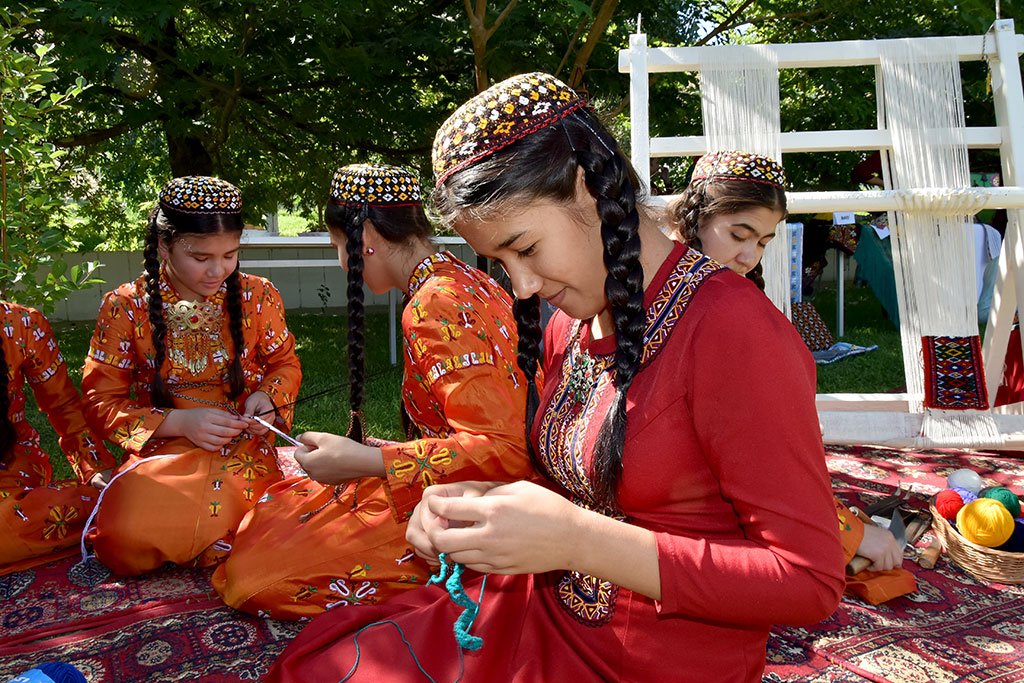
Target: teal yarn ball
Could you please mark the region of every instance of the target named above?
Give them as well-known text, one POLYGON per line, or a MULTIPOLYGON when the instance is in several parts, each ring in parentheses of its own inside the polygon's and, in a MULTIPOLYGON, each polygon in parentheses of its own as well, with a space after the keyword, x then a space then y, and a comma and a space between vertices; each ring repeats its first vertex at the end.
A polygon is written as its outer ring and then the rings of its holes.
POLYGON ((1021 515, 1021 504, 1017 495, 1010 490, 1004 487, 994 487, 983 492, 982 497, 996 500, 1003 504, 1010 513, 1012 517, 1016 518, 1021 515))

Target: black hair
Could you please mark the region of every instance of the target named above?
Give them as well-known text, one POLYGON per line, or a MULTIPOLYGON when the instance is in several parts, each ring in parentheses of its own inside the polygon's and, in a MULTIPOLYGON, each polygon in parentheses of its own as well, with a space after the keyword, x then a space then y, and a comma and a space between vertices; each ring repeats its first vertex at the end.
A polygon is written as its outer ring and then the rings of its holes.
MULTIPOLYGON (((672 237, 700 251, 703 247, 699 236, 700 224, 702 220, 718 215, 730 214, 756 207, 761 207, 781 213, 784 220, 787 215, 787 204, 785 190, 776 185, 745 180, 735 180, 702 178, 690 182, 680 197, 669 206, 668 217, 672 227, 672 237)), ((746 277, 752 281, 763 291, 765 287, 762 264, 760 260, 756 266, 746 273, 746 277)))
MULTIPOLYGON (((350 206, 329 201, 325 213, 325 221, 330 231, 345 235, 348 273, 347 278, 348 350, 350 406, 351 421, 347 436, 361 443, 363 439, 362 401, 365 378, 365 321, 363 279, 363 228, 365 221, 369 220, 378 234, 389 242, 399 244, 415 239, 429 240, 433 231, 421 205, 385 206, 350 206)), ((407 439, 414 431, 414 425, 404 405, 400 402, 400 416, 407 439)))
POLYGON ((9 415, 10 404, 8 366, 2 345, 0 345, 0 463, 7 464, 13 456, 13 448, 17 440, 17 434, 9 415))
MULTIPOLYGON (((646 314, 643 303, 643 271, 640 262, 639 210, 644 188, 616 142, 590 110, 582 107, 557 122, 526 136, 478 162, 454 173, 435 190, 435 205, 449 223, 471 216, 485 219, 489 209, 499 210, 510 203, 546 199, 568 203, 576 199, 577 171, 582 168, 585 185, 595 200, 601 224, 604 263, 606 268, 605 291, 614 322, 617 346, 615 354, 615 395, 599 430, 590 477, 596 504, 608 508, 618 508, 616 489, 621 475, 626 426, 626 395, 640 367, 646 314)), ((527 443, 538 406, 536 380, 540 349, 539 300, 535 296, 514 306, 518 335, 518 363, 528 380, 527 443)), ((545 471, 531 447, 531 457, 540 471, 545 471)))
MULTIPOLYGON (((149 214, 148 230, 144 248, 144 262, 146 274, 146 289, 149 299, 148 312, 156 355, 154 361, 154 373, 151 388, 151 394, 154 406, 173 408, 173 397, 159 372, 166 356, 166 326, 163 313, 163 302, 159 284, 160 278, 159 244, 161 240, 170 248, 182 235, 210 235, 224 232, 241 234, 243 223, 240 214, 185 213, 158 204, 149 214)), ((235 353, 228 370, 229 397, 235 398, 241 395, 246 388, 240 359, 244 349, 241 288, 238 265, 226 279, 227 291, 226 303, 229 316, 229 326, 235 353)))

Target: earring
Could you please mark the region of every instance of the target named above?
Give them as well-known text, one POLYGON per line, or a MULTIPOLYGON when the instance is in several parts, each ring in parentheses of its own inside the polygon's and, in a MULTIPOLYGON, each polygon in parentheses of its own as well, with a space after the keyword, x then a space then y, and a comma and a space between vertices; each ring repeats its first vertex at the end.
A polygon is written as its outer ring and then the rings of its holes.
POLYGON ((368 255, 370 255, 374 254, 374 249, 372 248, 366 248, 368 249, 364 252, 368 255))

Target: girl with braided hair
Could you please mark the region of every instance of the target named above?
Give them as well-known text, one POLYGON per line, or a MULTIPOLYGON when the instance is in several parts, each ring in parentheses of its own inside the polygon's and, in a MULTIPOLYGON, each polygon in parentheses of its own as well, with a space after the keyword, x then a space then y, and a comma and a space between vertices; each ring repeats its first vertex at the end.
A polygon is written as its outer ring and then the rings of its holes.
POLYGON ((293 415, 287 407, 297 395, 302 375, 293 337, 286 326, 281 296, 268 280, 238 272, 238 253, 242 230, 240 193, 234 185, 214 177, 190 176, 170 180, 161 191, 158 206, 151 211, 144 252, 145 272, 138 280, 124 284, 105 297, 85 363, 83 386, 90 425, 126 451, 125 460, 104 490, 88 537, 99 560, 120 575, 142 574, 167 562, 208 567, 224 560, 237 524, 268 486, 281 479, 271 433, 249 416, 260 415, 287 428, 293 415))
MULTIPOLYGON (((431 487, 413 513, 407 536, 422 557, 447 559, 488 575, 471 634, 483 638, 482 649, 461 656, 449 630, 463 609, 434 587, 412 591, 381 606, 332 611, 314 620, 285 651, 265 680, 279 682, 346 680, 423 680, 422 670, 436 680, 569 681, 760 681, 770 625, 815 623, 833 613, 843 588, 843 564, 814 402, 815 365, 792 326, 759 292, 719 264, 668 239, 642 204, 641 185, 613 138, 577 94, 548 74, 514 76, 481 93, 459 108, 436 133, 433 150, 437 208, 478 253, 502 261, 519 300, 520 362, 529 375, 537 366, 537 300, 542 297, 559 308, 544 331, 544 364, 547 374, 535 415, 528 417, 534 455, 545 482, 464 482, 431 487), (419 660, 415 664, 405 651, 403 637, 419 660)), ((481 577, 465 583, 465 592, 475 598, 483 588, 481 577)))
MULTIPOLYGON (((786 217, 785 173, 781 165, 767 156, 731 150, 708 153, 696 161, 689 185, 668 208, 672 236, 755 283, 763 291, 762 258, 765 247, 775 236, 776 225, 786 217)), ((916 581, 913 574, 900 568, 904 555, 894 536, 882 527, 866 525, 837 498, 833 499, 839 526, 845 561, 849 564, 857 554, 871 561, 868 568, 848 578, 846 591, 876 604, 916 591, 916 581)))
POLYGON ((310 477, 288 479, 272 487, 240 525, 231 556, 214 574, 213 584, 227 603, 239 609, 278 619, 307 619, 334 607, 379 603, 424 583, 431 573, 427 563, 417 558, 405 537, 406 521, 426 488, 433 484, 471 480, 515 481, 533 475, 526 449, 526 380, 516 363, 516 337, 510 297, 490 277, 430 243, 432 229, 422 208, 419 184, 411 173, 395 166, 360 164, 341 167, 334 176, 325 218, 341 264, 348 274, 348 341, 351 425, 348 437, 311 431, 297 437, 306 445, 294 454, 310 477), (364 438, 360 411, 365 378, 364 363, 363 284, 378 295, 397 288, 407 297, 402 316, 405 359, 402 395, 408 441, 396 443, 364 438))
POLYGON ((42 564, 76 552, 83 526, 105 480, 116 463, 101 441, 87 426, 79 393, 68 377, 67 368, 50 325, 43 314, 31 308, 8 302, 0 302, 0 575, 42 564), (39 408, 47 417, 57 433, 61 448, 71 464, 76 480, 55 480, 49 456, 40 447, 39 435, 26 418, 25 381, 31 388, 39 408))

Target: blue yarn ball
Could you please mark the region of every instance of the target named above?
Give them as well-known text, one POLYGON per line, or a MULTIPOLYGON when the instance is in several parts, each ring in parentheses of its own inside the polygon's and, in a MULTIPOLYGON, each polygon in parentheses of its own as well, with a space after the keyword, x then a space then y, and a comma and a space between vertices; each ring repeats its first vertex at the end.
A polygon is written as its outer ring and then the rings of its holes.
POLYGON ((86 678, 77 668, 69 664, 57 662, 47 662, 21 674, 7 683, 87 683, 86 678))
POLYGON ((953 490, 960 494, 965 504, 969 503, 978 498, 977 492, 963 487, 952 487, 952 491, 953 490))

